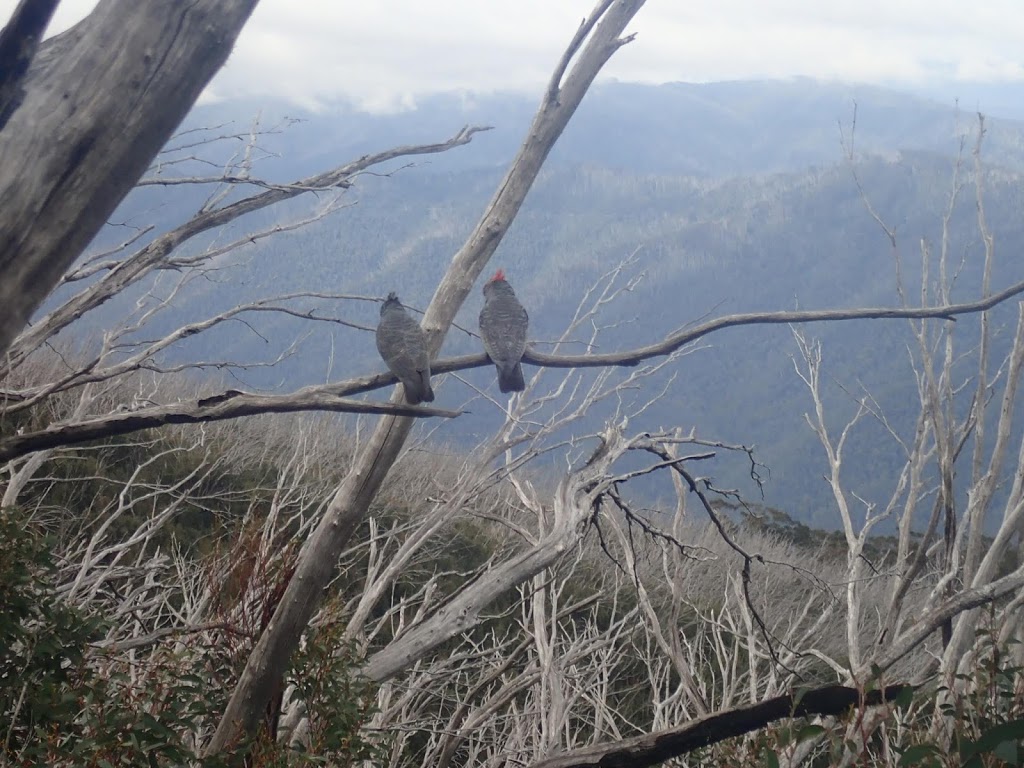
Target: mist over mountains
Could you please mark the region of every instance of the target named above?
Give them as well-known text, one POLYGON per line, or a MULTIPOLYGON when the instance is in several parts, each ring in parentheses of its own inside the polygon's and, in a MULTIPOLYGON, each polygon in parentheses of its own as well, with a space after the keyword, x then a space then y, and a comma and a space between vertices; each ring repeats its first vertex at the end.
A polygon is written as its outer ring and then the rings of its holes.
MULTIPOLYGON (((841 159, 840 126, 848 135, 856 108, 860 111, 855 143, 860 150, 891 154, 908 147, 949 154, 958 126, 968 128, 979 110, 991 116, 989 151, 1000 155, 1000 164, 1020 168, 1024 157, 1016 119, 1024 118, 1024 88, 971 85, 933 85, 925 91, 941 100, 875 86, 824 83, 804 77, 783 81, 739 81, 703 84, 675 83, 660 85, 602 82, 593 87, 561 137, 548 164, 593 164, 632 171, 714 177, 801 170, 810 165, 832 164, 841 159), (989 104, 1000 110, 990 114, 989 104)), ((454 93, 420 97, 415 109, 391 114, 371 114, 340 104, 329 112, 312 113, 284 103, 230 101, 196 107, 182 128, 225 123, 246 127, 259 114, 265 126, 287 116, 307 121, 272 147, 289 151, 275 170, 310 172, 320 169, 325 160, 342 159, 396 145, 438 141, 464 124, 492 125, 494 130, 466 151, 433 158, 430 167, 452 170, 505 164, 518 149, 537 105, 538 96, 515 93, 482 94, 454 93)))
MULTIPOLYGON (((878 215, 898 232, 904 279, 915 297, 919 291, 920 241, 938 248, 961 136, 976 126, 974 112, 887 89, 797 81, 653 85, 607 83, 593 88, 557 146, 491 264, 504 267, 531 316, 531 338, 548 342, 560 333, 583 293, 617 263, 632 258, 625 274, 643 279, 602 312, 601 352, 646 344, 706 316, 759 310, 897 305, 894 256, 889 241, 865 208, 853 171, 878 215)), ((197 107, 184 127, 224 125, 243 131, 259 111, 261 126, 275 126, 286 116, 303 120, 260 142, 268 153, 256 173, 276 183, 293 180, 390 146, 441 141, 466 124, 495 126, 464 147, 362 176, 348 196, 355 205, 302 229, 260 241, 237 252, 215 279, 190 283, 159 322, 166 328, 254 299, 302 290, 375 296, 397 289, 404 302, 423 308, 452 256, 472 228, 523 138, 537 99, 507 94, 438 96, 422 99, 413 111, 379 116, 344 109, 312 116, 282 105, 227 103, 197 107)), ((834 527, 822 453, 802 416, 812 405, 792 366, 796 347, 786 326, 735 329, 712 335, 671 372, 666 371, 636 397, 642 403, 661 385, 667 394, 631 425, 640 430, 679 426, 710 439, 755 446, 765 466, 764 500, 811 524, 834 527)), ((247 388, 283 389, 382 369, 370 333, 278 316, 262 316, 195 336, 177 354, 193 359, 270 360, 298 336, 305 339, 294 355, 272 368, 237 373, 247 388)), ((870 391, 898 430, 911 429, 918 408, 906 348, 911 338, 905 321, 861 321, 804 328, 824 342, 829 407, 839 430, 864 391, 870 391)), ((1022 279, 1024 124, 994 116, 985 121, 986 213, 997 247, 995 287, 1022 279)), ((880 424, 866 420, 848 446, 850 482, 868 501, 883 502, 901 456, 880 424)), ((949 244, 959 272, 953 300, 971 300, 979 295, 981 254, 973 188, 967 188, 953 206, 949 244)), ((156 224, 154 235, 175 225, 198 208, 209 189, 146 187, 131 195, 113 220, 156 224)), ((432 428, 436 439, 468 446, 498 424, 499 413, 478 399, 472 415, 432 428)), ((310 205, 302 199, 239 219, 217 243, 291 219, 310 205)), ((307 301, 304 306, 368 326, 376 324, 376 303, 307 301)), ((724 459, 708 470, 718 483, 758 497, 745 462, 724 459)), ((114 322, 139 298, 137 292, 84 318, 94 328, 114 322)), ((437 388, 439 405, 457 407, 474 397, 469 387, 450 379, 437 388)), ((443 355, 476 350, 479 342, 453 329, 443 355)), ((476 290, 457 320, 474 331, 482 298, 476 290)), ((470 383, 496 393, 491 370, 466 373, 470 383)), ((1008 306, 993 314, 995 326, 1012 326, 1016 313, 1008 306)), ((98 237, 96 248, 124 237, 114 228, 98 237)), ((607 405, 594 409, 591 427, 611 413, 607 405)))

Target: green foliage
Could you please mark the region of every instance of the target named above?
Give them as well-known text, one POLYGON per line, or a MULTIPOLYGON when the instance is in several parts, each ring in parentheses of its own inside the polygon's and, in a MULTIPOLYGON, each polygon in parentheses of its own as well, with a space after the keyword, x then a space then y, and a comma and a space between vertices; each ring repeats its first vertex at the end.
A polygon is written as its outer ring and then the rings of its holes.
POLYGON ((178 764, 192 755, 182 735, 221 702, 211 700, 201 678, 180 674, 175 663, 153 665, 145 688, 134 685, 129 668, 90 648, 90 643, 102 637, 107 624, 102 618, 65 603, 56 593, 56 570, 49 553, 49 540, 16 510, 0 510, 0 548, 6 555, 0 562, 0 731, 3 735, 2 753, 4 764, 20 766, 51 765, 125 766, 178 764))
POLYGON ((941 766, 939 759, 943 754, 942 750, 932 744, 917 744, 906 749, 900 757, 897 765, 901 767, 906 766, 941 766))
MULTIPOLYGON (((975 669, 958 678, 958 687, 967 690, 964 694, 954 690, 950 703, 943 703, 943 712, 954 724, 953 748, 962 766, 973 768, 989 765, 1024 765, 1024 685, 1024 667, 1013 664, 1006 648, 999 645, 993 633, 987 626, 980 630, 980 653, 975 669)), ((937 695, 950 692, 944 687, 938 690, 937 695)))
POLYGON ((367 681, 354 677, 351 672, 354 660, 353 649, 341 639, 339 626, 328 626, 312 630, 293 661, 291 677, 308 709, 310 722, 310 747, 304 758, 311 764, 329 764, 335 766, 350 766, 365 760, 374 760, 382 755, 383 743, 371 739, 361 729, 373 713, 375 700, 372 687, 367 681))
POLYGON ((83 647, 100 626, 97 620, 61 604, 54 595, 54 568, 46 556, 44 544, 14 509, 1 509, 0 514, 0 548, 5 553, 0 562, 0 712, 3 716, 4 734, 3 755, 13 756, 23 752, 34 738, 52 730, 78 710, 78 698, 70 694, 70 688, 79 676, 83 665, 83 647))

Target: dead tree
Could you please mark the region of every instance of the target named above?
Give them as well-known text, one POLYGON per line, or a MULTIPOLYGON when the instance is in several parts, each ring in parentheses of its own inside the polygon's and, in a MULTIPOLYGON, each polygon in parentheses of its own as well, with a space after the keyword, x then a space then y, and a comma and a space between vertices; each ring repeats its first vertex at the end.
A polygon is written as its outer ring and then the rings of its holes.
MULTIPOLYGON (((80 24, 42 44, 21 84, 24 92, 13 99, 16 104, 0 135, 0 356, 36 308, 97 233, 183 119, 211 78, 221 68, 258 0, 198 0, 189 4, 128 0, 103 0, 80 24)), ((25 2, 19 7, 15 22, 35 4, 25 2)))
MULTIPOLYGON (((627 24, 643 4, 643 0, 602 0, 582 23, 556 67, 524 143, 485 212, 464 246, 454 257, 424 316, 423 325, 428 334, 432 358, 436 355, 455 316, 519 210, 541 166, 602 67, 618 49, 633 38, 621 36, 627 24)), ((346 480, 338 490, 321 523, 305 545, 294 574, 268 628, 253 651, 207 753, 218 754, 244 734, 253 731, 333 573, 338 556, 360 522, 407 437, 414 421, 407 419, 383 419, 346 480)))

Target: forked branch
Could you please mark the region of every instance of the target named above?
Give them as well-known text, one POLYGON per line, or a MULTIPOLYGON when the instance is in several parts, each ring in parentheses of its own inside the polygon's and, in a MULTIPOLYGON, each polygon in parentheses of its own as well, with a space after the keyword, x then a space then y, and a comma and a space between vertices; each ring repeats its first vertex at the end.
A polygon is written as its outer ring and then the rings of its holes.
POLYGON ((155 269, 171 266, 168 262, 175 249, 200 234, 225 225, 245 215, 312 191, 346 187, 353 177, 371 167, 402 157, 441 153, 469 143, 476 133, 490 129, 485 126, 465 126, 447 141, 429 144, 402 146, 367 155, 339 167, 199 213, 180 226, 160 236, 120 262, 112 263, 107 274, 26 329, 14 340, 0 368, 0 374, 13 370, 42 344, 83 315, 101 305, 155 269))

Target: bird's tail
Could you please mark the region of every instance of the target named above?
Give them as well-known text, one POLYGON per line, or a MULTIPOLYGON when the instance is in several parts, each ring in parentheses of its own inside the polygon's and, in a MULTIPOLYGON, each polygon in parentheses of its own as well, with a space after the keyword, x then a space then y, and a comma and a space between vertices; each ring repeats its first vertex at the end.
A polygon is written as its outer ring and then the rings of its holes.
POLYGON ((423 371, 417 371, 418 376, 417 387, 416 386, 418 396, 417 403, 422 402, 433 402, 435 398, 430 379, 430 369, 423 371))
POLYGON ((518 361, 513 367, 507 368, 497 367, 499 388, 502 393, 519 392, 525 390, 525 381, 521 365, 518 361))
POLYGON ((414 380, 402 381, 406 403, 410 405, 419 405, 423 400, 420 383, 414 380))

